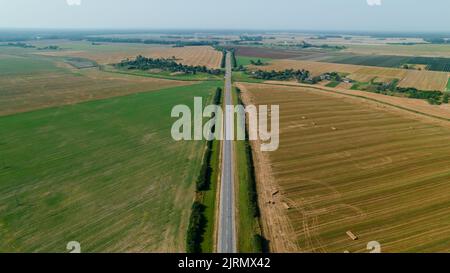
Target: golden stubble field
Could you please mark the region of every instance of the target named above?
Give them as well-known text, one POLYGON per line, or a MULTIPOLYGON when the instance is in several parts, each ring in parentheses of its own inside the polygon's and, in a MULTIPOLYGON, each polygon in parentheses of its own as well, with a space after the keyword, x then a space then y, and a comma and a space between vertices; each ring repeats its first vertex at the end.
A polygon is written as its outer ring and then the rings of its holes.
POLYGON ((209 68, 220 68, 222 56, 222 53, 209 46, 198 46, 176 47, 145 45, 140 46, 125 44, 109 45, 109 49, 101 52, 101 46, 96 46, 100 48, 85 47, 78 49, 39 53, 42 55, 51 56, 66 56, 90 59, 102 65, 118 63, 127 58, 132 59, 139 55, 154 58, 171 58, 175 57, 176 61, 185 65, 201 66, 205 66, 209 68))
POLYGON ((362 66, 357 65, 341 64, 308 61, 288 60, 274 60, 270 65, 255 68, 268 71, 275 70, 277 71, 287 69, 303 69, 308 70, 314 75, 319 75, 328 72, 334 72, 347 73, 351 79, 362 82, 368 82, 373 79, 377 79, 383 81, 387 81, 395 79, 399 80, 398 87, 414 87, 420 90, 432 90, 445 91, 450 74, 445 72, 425 71, 412 70, 389 68, 362 66))
POLYGON ((382 252, 449 252, 450 227, 450 129, 447 125, 428 122, 402 111, 392 111, 387 108, 377 108, 376 104, 338 94, 329 93, 303 87, 289 87, 254 84, 240 84, 246 101, 258 104, 280 104, 280 149, 273 153, 257 155, 257 170, 265 170, 258 180, 263 217, 267 222, 265 227, 274 251, 327 252, 368 252, 367 245, 371 240, 381 242, 382 252), (354 241, 349 238, 347 231, 353 232, 359 239, 354 241), (279 194, 271 195, 279 189, 279 194))

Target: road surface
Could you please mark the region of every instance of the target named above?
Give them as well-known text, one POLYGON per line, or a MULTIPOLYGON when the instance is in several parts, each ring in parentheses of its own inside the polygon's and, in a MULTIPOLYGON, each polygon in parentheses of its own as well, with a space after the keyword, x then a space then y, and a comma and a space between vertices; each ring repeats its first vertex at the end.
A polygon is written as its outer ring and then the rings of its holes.
MULTIPOLYGON (((217 253, 237 253, 236 234, 235 205, 234 164, 234 152, 233 141, 227 140, 232 138, 228 137, 234 132, 234 128, 232 126, 233 113, 230 115, 225 115, 224 122, 224 134, 226 137, 222 144, 222 154, 221 185, 220 194, 219 217, 218 242, 217 253)), ((232 100, 232 88, 231 77, 232 73, 231 62, 231 55, 228 51, 226 59, 225 93, 225 105, 233 105, 232 100)))

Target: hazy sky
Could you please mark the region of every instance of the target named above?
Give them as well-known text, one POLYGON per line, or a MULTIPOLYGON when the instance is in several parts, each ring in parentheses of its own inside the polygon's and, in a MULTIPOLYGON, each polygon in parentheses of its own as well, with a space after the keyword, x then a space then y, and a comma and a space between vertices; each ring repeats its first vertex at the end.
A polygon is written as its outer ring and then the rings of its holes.
POLYGON ((450 32, 450 0, 444 0, 257 0, 230 0, 226 1, 212 0, 0 0, 0 28, 124 28, 155 29, 184 28, 207 29, 269 29, 314 30, 412 31, 427 31, 450 32))

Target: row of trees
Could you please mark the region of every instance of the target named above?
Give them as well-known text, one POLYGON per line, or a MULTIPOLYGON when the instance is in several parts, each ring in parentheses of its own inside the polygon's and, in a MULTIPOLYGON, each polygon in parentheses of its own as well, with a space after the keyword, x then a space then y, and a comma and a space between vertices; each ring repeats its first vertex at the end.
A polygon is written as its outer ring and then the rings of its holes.
POLYGON ((35 46, 21 42, 14 42, 16 43, 11 42, 9 43, 7 43, 6 46, 14 47, 27 48, 35 48, 35 46))
POLYGON ((55 45, 49 45, 49 46, 38 48, 38 50, 61 50, 61 48, 59 46, 55 45))
POLYGON ((240 35, 240 40, 243 41, 248 41, 259 42, 263 41, 263 36, 252 36, 242 35, 241 37, 240 35))
MULTIPOLYGON (((444 102, 445 103, 443 99, 444 94, 442 92, 438 91, 422 91, 415 88, 408 88, 396 87, 394 91, 405 94, 410 98, 419 99, 423 99, 427 100, 430 104, 436 105, 440 105, 444 102)), ((448 96, 446 99, 448 103, 448 96)))
POLYGON ((449 103, 449 93, 443 93, 440 91, 423 91, 416 88, 410 87, 397 87, 399 80, 397 79, 389 82, 375 82, 372 80, 368 85, 363 87, 362 90, 381 94, 386 95, 402 94, 406 97, 414 99, 420 99, 427 100, 431 104, 435 105, 439 105, 443 103, 449 103))
MULTIPOLYGON (((199 175, 196 182, 196 188, 197 192, 206 191, 210 190, 211 182, 212 169, 211 162, 212 156, 213 142, 208 140, 207 146, 200 171, 199 175)), ((218 87, 216 90, 213 102, 216 106, 221 104, 222 88, 218 87)), ((216 127, 214 126, 211 131, 215 134, 216 127)))
POLYGON ((296 79, 299 81, 304 81, 309 78, 310 78, 310 72, 306 70, 301 70, 287 69, 283 71, 276 71, 274 70, 270 71, 258 70, 254 72, 253 73, 253 77, 257 79, 268 80, 289 80, 296 79))
POLYGON ((282 44, 278 46, 291 47, 293 47, 302 49, 315 48, 330 49, 337 50, 341 50, 346 48, 347 47, 343 46, 324 44, 320 45, 308 43, 304 41, 303 41, 299 43, 287 44, 282 44))
POLYGON ((259 59, 257 61, 251 60, 250 61, 251 64, 257 66, 262 66, 267 65, 259 59))
MULTIPOLYGON (((211 164, 212 158, 213 141, 208 141, 200 172, 196 182, 196 186, 197 196, 196 200, 193 204, 187 233, 186 244, 186 249, 188 253, 201 253, 202 251, 201 245, 204 239, 204 234, 206 230, 207 223, 207 219, 205 215, 205 205, 200 202, 201 198, 198 197, 201 192, 210 190, 212 177, 212 168, 211 164)), ((222 92, 223 92, 222 88, 218 87, 213 98, 213 103, 217 105, 221 105, 222 92)), ((212 127, 212 133, 214 133, 216 128, 212 127)))
POLYGON ((221 64, 221 68, 225 68, 226 66, 226 58, 227 54, 226 50, 222 50, 222 57, 221 64))
POLYGON ((232 68, 236 68, 237 66, 237 60, 235 52, 235 49, 231 49, 230 51, 231 57, 231 62, 232 68))
POLYGON ((37 48, 37 51, 38 50, 58 50, 62 49, 60 47, 55 45, 51 45, 43 47, 40 47, 38 48, 36 46, 29 44, 21 42, 11 42, 4 45, 7 46, 13 47, 28 48, 37 48))
POLYGON ((450 43, 450 39, 446 38, 436 37, 434 38, 425 38, 424 40, 427 42, 434 44, 448 44, 450 43))
POLYGON ((207 146, 201 167, 199 175, 196 182, 196 188, 197 192, 206 191, 210 189, 212 169, 211 163, 212 153, 212 146, 213 142, 208 140, 207 145, 207 146))
POLYGON ((207 220, 204 214, 206 207, 202 204, 196 200, 192 206, 190 219, 188 227, 187 235, 186 240, 186 249, 187 253, 201 253, 202 249, 201 248, 201 244, 203 240, 203 235, 206 228, 207 220))
POLYGON ((204 73, 215 75, 219 75, 223 72, 219 69, 210 69, 205 66, 195 66, 185 65, 178 63, 173 59, 166 59, 160 58, 156 59, 144 57, 140 55, 133 60, 124 60, 116 65, 117 68, 128 69, 148 70, 151 69, 160 69, 172 72, 182 72, 187 74, 191 74, 204 73))

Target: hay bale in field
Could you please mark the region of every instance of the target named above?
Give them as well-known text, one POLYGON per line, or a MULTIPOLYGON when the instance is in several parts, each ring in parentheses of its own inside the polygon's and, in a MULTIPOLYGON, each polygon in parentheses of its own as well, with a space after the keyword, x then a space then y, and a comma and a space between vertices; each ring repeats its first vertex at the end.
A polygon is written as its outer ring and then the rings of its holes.
POLYGON ((353 232, 349 231, 347 231, 346 234, 354 241, 358 240, 358 238, 353 232))
POLYGON ((282 204, 286 210, 292 209, 291 208, 287 203, 283 202, 282 204))
POLYGON ((308 118, 306 116, 302 116, 302 119, 305 120, 308 118))
POLYGON ((337 131, 337 128, 336 127, 332 127, 330 128, 334 131, 337 131))

